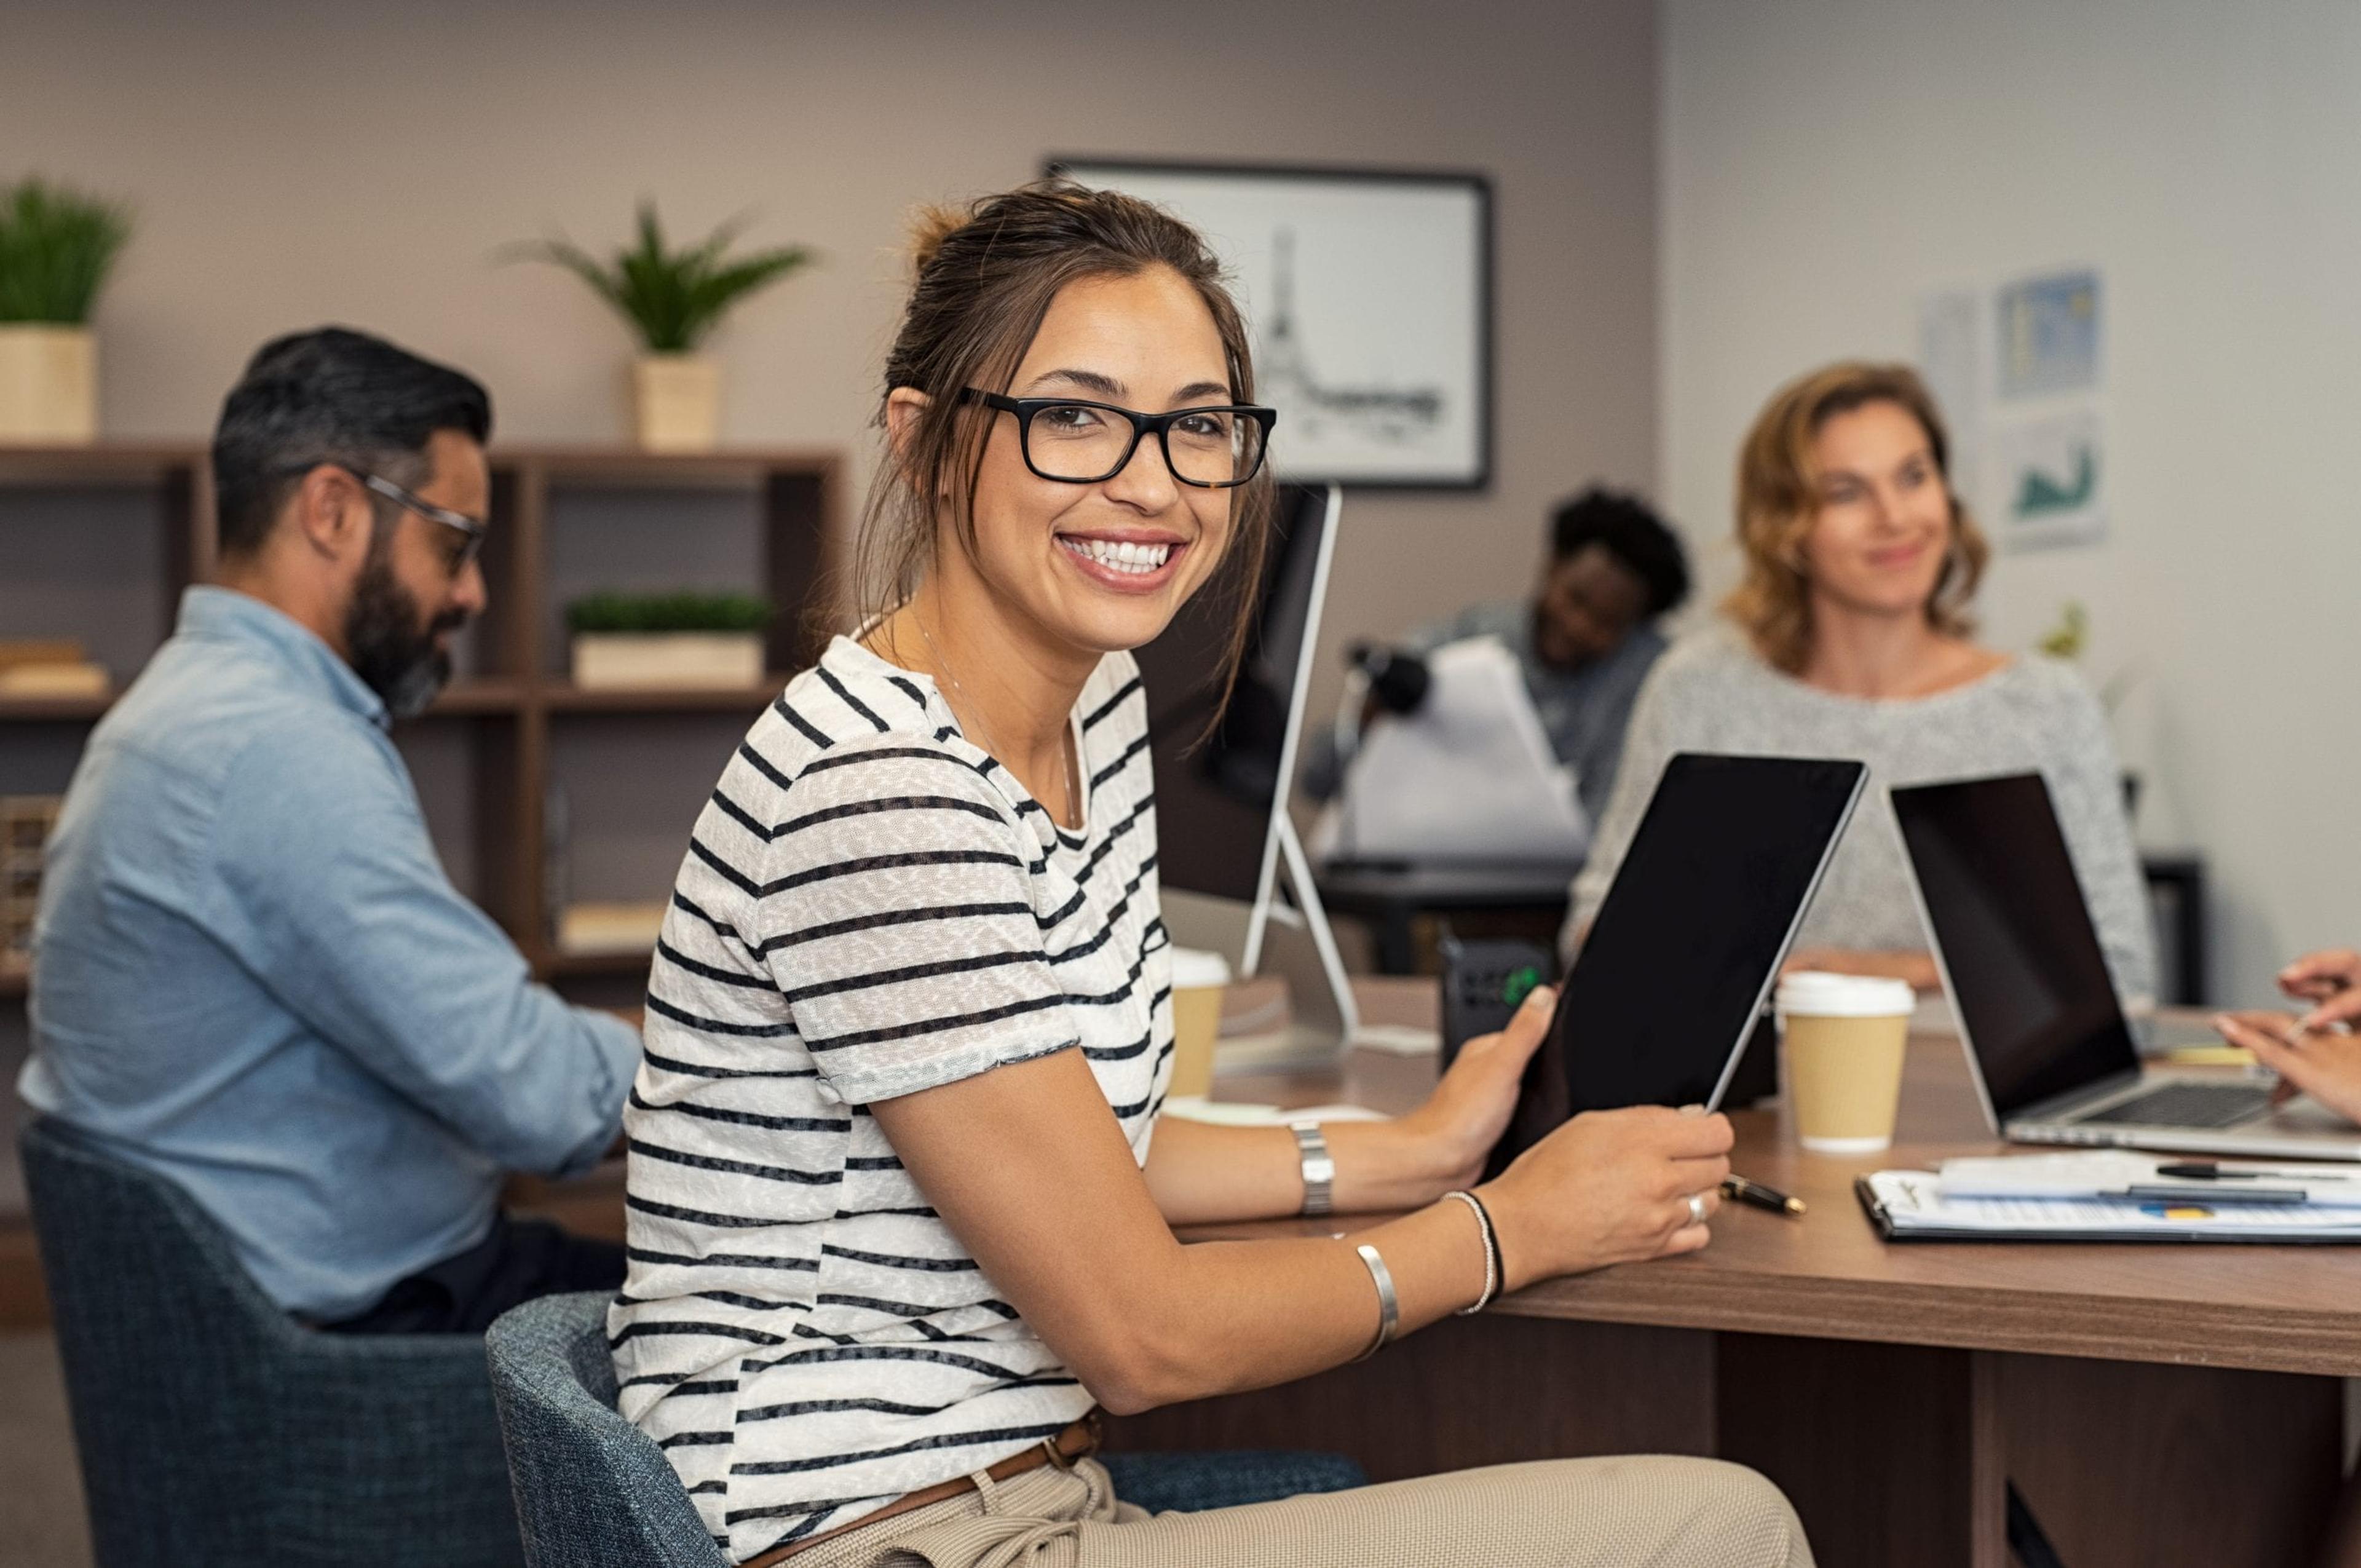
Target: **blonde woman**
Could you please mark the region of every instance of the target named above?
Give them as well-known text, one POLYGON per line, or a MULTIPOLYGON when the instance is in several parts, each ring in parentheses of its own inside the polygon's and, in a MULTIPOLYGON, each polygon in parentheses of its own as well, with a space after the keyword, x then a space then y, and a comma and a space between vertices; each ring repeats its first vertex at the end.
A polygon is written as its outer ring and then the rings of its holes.
POLYGON ((1725 1119, 1648 1108, 1575 1120, 1494 1182, 1475 1185, 1547 1015, 1545 1002, 1463 1056, 1421 1110, 1397 1122, 1325 1128, 1331 1176, 1290 1131, 1159 1123, 1173 1036, 1144 701, 1131 654, 1224 567, 1252 566, 1267 523, 1268 410, 1255 407, 1246 329, 1199 235, 1143 202, 1055 182, 994 197, 930 223, 880 400, 889 448, 868 516, 875 619, 829 648, 752 728, 695 830, 650 983, 646 1058, 627 1111, 630 1279, 609 1319, 624 1413, 659 1442, 731 1562, 806 1568, 1284 1564, 1800 1564, 1810 1557, 1784 1499, 1752 1473, 1704 1460, 1634 1459, 1522 1464, 1227 1510, 1149 1517, 1112 1496, 1088 1418, 1304 1377, 1531 1279, 1702 1247, 1731 1135, 1725 1119), (1352 1235, 1180 1245, 1173 1225, 1328 1210, 1399 1213, 1352 1235))
POLYGON ((2125 813, 2119 768, 2100 704, 2070 667, 2043 656, 2004 654, 1976 642, 1969 611, 1989 549, 1950 486, 1945 425, 1921 379, 1905 366, 1844 362, 1811 372, 1776 391, 1748 433, 1738 461, 1737 532, 1746 576, 1724 604, 1725 621, 1684 640, 1658 663, 1638 701, 1616 790, 1575 888, 1566 941, 1574 947, 1605 896, 1665 761, 1681 750, 1856 758, 1871 764, 1871 788, 1806 919, 1795 961, 1807 967, 1905 979, 1924 991, 1938 985, 1882 786, 2031 770, 2045 775, 2118 991, 2132 999, 2153 994, 2155 964, 2146 894, 2125 813))

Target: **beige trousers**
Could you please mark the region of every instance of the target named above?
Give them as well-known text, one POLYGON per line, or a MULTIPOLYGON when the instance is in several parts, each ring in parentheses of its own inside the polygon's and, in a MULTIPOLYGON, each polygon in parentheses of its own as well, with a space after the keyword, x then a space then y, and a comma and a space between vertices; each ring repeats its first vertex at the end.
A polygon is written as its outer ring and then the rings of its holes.
POLYGON ((1549 1461, 1492 1467, 1226 1509, 1151 1516, 1114 1497, 1105 1468, 1086 1459, 1067 1472, 1048 1465, 949 1499, 818 1543, 790 1559, 792 1568, 1809 1568, 1812 1557, 1796 1518, 1777 1488, 1751 1470, 1714 1460, 1649 1456, 1549 1461))

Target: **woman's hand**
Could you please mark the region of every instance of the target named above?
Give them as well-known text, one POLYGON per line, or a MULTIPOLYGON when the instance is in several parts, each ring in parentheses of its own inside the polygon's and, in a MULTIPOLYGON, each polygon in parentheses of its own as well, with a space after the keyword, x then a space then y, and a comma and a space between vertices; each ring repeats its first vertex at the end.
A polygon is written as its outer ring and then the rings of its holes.
POLYGON ((1479 1190, 1493 1215, 1502 1254, 1505 1289, 1515 1289, 1541 1278, 1698 1250, 1709 1240, 1706 1219, 1717 1209, 1734 1134, 1726 1116, 1644 1106, 1576 1115, 1523 1155, 1499 1179, 1479 1190), (1703 1200, 1693 1211, 1691 1196, 1703 1200))
POLYGON ((2348 948, 2318 950, 2295 959, 2279 973, 2278 981, 2287 995, 2312 1004, 2312 1011, 2301 1017, 2302 1027, 2315 1030, 2332 1024, 2361 1021, 2361 954, 2348 948))
POLYGON ((1783 974, 1806 970, 1904 980, 1920 992, 1939 990, 1940 977, 1932 955, 1923 951, 1888 951, 1823 948, 1806 948, 1794 950, 1783 969, 1783 974))
POLYGON ((1543 985, 1530 992, 1504 1030, 1469 1039, 1424 1103, 1394 1124, 1400 1133, 1424 1148, 1435 1196, 1451 1190, 1468 1187, 1479 1179, 1488 1157, 1512 1116, 1525 1067, 1548 1034, 1557 992, 1543 985))
POLYGON ((2280 1074, 2284 1099, 2296 1091, 2306 1093, 2349 1119, 2361 1123, 2361 1037, 2337 1028, 2310 1030, 2297 1019, 2284 1013, 2253 1012, 2216 1015, 2214 1025, 2226 1040, 2249 1050, 2260 1064, 2280 1074))

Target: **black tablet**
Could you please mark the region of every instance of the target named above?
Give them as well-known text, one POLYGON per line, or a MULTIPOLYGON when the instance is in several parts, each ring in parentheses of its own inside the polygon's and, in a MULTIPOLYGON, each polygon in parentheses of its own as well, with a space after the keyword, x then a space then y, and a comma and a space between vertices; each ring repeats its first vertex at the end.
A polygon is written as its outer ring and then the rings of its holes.
POLYGON ((1612 884, 1562 986, 1548 1037, 1528 1066, 1516 1111, 1488 1165, 1490 1176, 1576 1113, 1649 1103, 1717 1107, 1832 853, 1860 798, 1868 770, 1859 762, 1680 753, 1667 763, 1612 884))

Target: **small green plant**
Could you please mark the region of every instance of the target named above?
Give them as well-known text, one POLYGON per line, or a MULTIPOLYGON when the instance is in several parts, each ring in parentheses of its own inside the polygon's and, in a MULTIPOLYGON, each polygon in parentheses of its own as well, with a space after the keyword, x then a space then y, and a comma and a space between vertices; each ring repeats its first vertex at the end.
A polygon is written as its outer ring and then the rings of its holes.
POLYGON ((563 237, 510 247, 512 258, 546 261, 571 270, 628 321, 651 354, 692 353, 730 308, 752 293, 814 262, 815 254, 806 247, 793 246, 728 258, 725 253, 743 228, 743 218, 725 223, 699 244, 678 250, 668 249, 653 202, 643 202, 638 209, 637 245, 617 251, 610 262, 604 262, 585 248, 563 237))
POLYGON ((2052 657, 2067 661, 2078 660, 2088 645, 2090 631, 2089 613, 2080 599, 2070 599, 2061 606, 2058 621, 2036 644, 2039 651, 2052 657))
POLYGON ((130 235, 128 209, 29 177, 11 187, 0 187, 0 323, 85 325, 109 269, 130 235))
POLYGON ((753 596, 702 593, 686 590, 662 595, 635 595, 609 592, 591 594, 568 604, 566 621, 573 633, 753 632, 767 630, 774 614, 768 600, 753 596))

